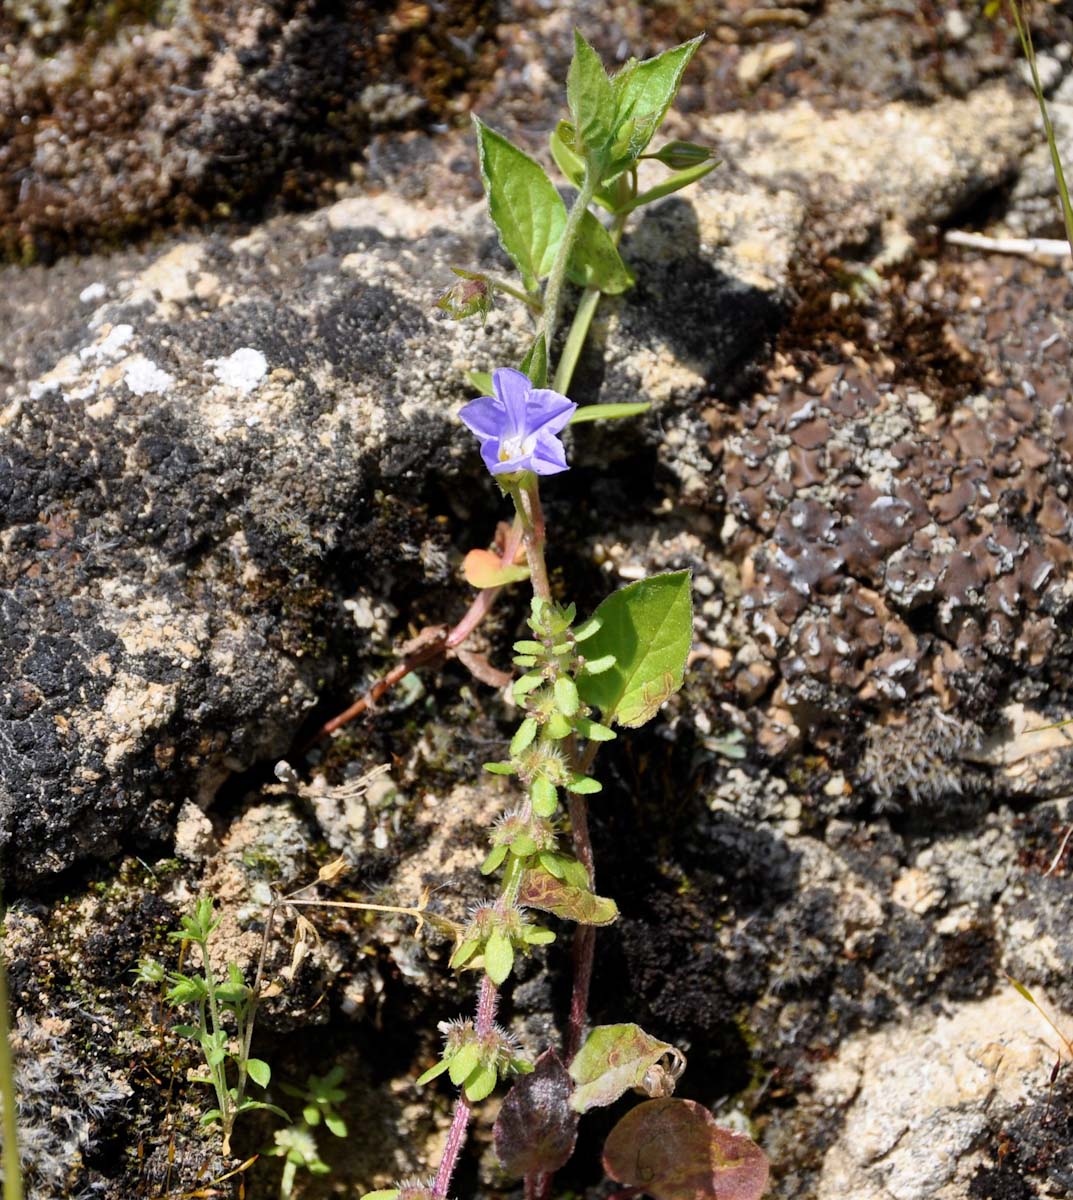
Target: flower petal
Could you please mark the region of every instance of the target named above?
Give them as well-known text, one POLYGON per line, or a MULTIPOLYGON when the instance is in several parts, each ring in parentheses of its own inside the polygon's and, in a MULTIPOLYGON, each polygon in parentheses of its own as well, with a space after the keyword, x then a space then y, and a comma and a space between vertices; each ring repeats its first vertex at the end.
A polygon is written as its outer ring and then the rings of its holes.
POLYGON ((480 451, 482 459, 491 474, 501 473, 499 469, 501 465, 499 458, 500 443, 498 438, 482 439, 480 451))
POLYGON ((539 475, 546 475, 558 473, 568 469, 563 443, 555 436, 543 431, 538 437, 536 445, 530 457, 531 461, 528 468, 539 475))
POLYGON ((500 401, 490 396, 482 396, 466 404, 459 412, 459 417, 469 430, 483 441, 489 438, 498 438, 504 424, 504 411, 500 401))
POLYGON ((497 398, 503 405, 505 421, 500 435, 505 437, 522 436, 528 431, 527 416, 528 401, 532 390, 531 381, 521 372, 512 368, 499 368, 492 373, 493 389, 497 398))
POLYGON ((539 431, 556 434, 567 425, 578 405, 565 396, 550 389, 532 389, 529 393, 526 416, 527 431, 531 433, 539 431))

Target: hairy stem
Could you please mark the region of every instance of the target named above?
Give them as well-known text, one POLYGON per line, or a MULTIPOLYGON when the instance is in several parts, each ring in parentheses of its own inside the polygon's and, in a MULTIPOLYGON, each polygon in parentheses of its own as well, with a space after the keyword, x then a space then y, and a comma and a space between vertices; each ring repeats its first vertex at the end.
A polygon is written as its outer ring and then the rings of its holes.
POLYGON ((544 554, 545 528, 536 475, 531 475, 526 484, 511 491, 523 532, 523 540, 530 573, 530 580, 534 594, 544 600, 551 600, 551 592, 544 554))
POLYGON ((10 1042, 11 1024, 5 958, 0 945, 0 1104, 2 1108, 2 1141, 4 1169, 4 1200, 23 1200, 23 1191, 18 1138, 17 1113, 17 1098, 15 1089, 13 1059, 10 1042))
MULTIPOLYGON (((565 1061, 568 1066, 580 1048, 585 1028, 593 968, 596 930, 594 926, 580 925, 575 932, 573 946, 573 978, 565 1050, 565 1061)), ((588 804, 586 796, 570 793, 569 808, 574 854, 588 872, 590 888, 595 889, 594 861, 588 822, 588 804)), ((579 773, 588 775, 598 750, 598 743, 590 741, 580 759, 576 753, 576 746, 571 738, 570 755, 579 773)))
MULTIPOLYGON (((556 391, 565 394, 570 386, 574 372, 602 294, 597 287, 588 287, 584 291, 575 314, 555 372, 552 387, 556 391)), ((612 242, 617 248, 629 214, 624 212, 616 215, 609 231, 612 242)))
POLYGON ((563 285, 565 281, 567 265, 583 219, 594 196, 596 183, 588 168, 578 194, 569 212, 559 248, 546 284, 542 329, 549 359, 557 326, 563 285))

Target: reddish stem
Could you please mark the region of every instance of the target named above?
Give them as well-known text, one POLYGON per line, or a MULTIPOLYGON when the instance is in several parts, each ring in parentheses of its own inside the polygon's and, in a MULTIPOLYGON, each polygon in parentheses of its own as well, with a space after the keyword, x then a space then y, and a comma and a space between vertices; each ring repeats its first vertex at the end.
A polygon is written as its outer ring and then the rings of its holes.
MULTIPOLYGON (((433 641, 406 657, 373 685, 365 694, 343 712, 323 724, 315 733, 305 748, 330 735, 373 706, 389 690, 411 672, 434 661, 463 644, 492 608, 502 588, 496 587, 479 591, 461 620, 442 637, 433 641)), ((499 557, 501 566, 512 565, 523 538, 521 524, 516 521, 512 526, 499 557)))
MULTIPOLYGON (((446 1199, 461 1150, 465 1144, 472 1108, 465 1096, 464 1091, 460 1090, 457 1098, 452 1122, 434 1184, 434 1196, 446 1199)), ((481 1037, 489 1032, 494 1021, 498 1000, 497 988, 488 976, 484 974, 479 995, 475 1025, 477 1036, 481 1037)))
MULTIPOLYGON (((567 1030, 565 1062, 568 1066, 579 1050, 584 1033, 594 961, 595 926, 579 925, 575 932, 573 946, 573 981, 567 1030)), ((591 888, 595 888, 594 860, 588 822, 588 803, 583 795, 570 793, 568 802, 574 854, 587 871, 591 888)), ((570 759, 576 762, 579 773, 588 774, 598 749, 598 743, 590 741, 579 761, 571 738, 570 759)))

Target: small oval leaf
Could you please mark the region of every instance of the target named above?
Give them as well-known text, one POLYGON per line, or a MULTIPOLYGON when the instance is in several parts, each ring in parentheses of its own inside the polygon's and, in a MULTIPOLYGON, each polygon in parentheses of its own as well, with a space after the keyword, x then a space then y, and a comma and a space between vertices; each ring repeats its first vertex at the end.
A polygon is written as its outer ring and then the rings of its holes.
POLYGON ((583 888, 575 887, 545 870, 531 870, 524 873, 518 897, 518 902, 524 906, 552 913, 557 916, 583 924, 598 926, 609 925, 618 918, 618 910, 614 901, 609 898, 598 896, 583 888))
POLYGON ((498 555, 488 550, 475 549, 468 552, 463 562, 463 570, 466 581, 472 586, 479 589, 498 587, 529 578, 529 568, 524 565, 503 565, 498 555))

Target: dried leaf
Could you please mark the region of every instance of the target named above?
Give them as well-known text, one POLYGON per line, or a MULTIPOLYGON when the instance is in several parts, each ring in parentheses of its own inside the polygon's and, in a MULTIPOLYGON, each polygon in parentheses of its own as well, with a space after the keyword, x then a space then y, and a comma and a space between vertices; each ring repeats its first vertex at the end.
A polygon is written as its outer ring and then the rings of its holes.
POLYGON ((503 564, 498 554, 482 549, 473 549, 466 554, 463 564, 463 571, 467 582, 472 586, 479 589, 497 587, 529 578, 528 566, 503 564))
POLYGON ((569 1100, 573 1085, 565 1068, 553 1050, 546 1050, 535 1062, 533 1071, 516 1082, 506 1096, 493 1129, 495 1150, 503 1169, 512 1177, 555 1172, 567 1162, 573 1153, 579 1117, 570 1107, 569 1100))
MULTIPOLYGON (((592 1030, 570 1066, 570 1075, 577 1085, 570 1104, 581 1114, 594 1107, 609 1105, 631 1088, 644 1088, 651 1069, 667 1055, 672 1059, 670 1078, 677 1079, 685 1065, 685 1058, 675 1047, 652 1037, 637 1025, 628 1023, 596 1027, 592 1030)), ((659 1091, 665 1090, 668 1080, 662 1076, 658 1080, 659 1091)))
POLYGON ((619 914, 614 900, 596 895, 585 889, 571 885, 544 870, 531 870, 524 873, 517 901, 523 906, 553 913, 557 916, 583 924, 598 926, 608 925, 614 922, 619 914))
POLYGON ((659 1099, 644 1102, 632 1110, 614 1127, 605 1144, 603 1160, 607 1175, 626 1186, 641 1188, 656 1200, 760 1200, 768 1180, 768 1162, 762 1151, 749 1137, 720 1128, 706 1107, 689 1100, 659 1099))

